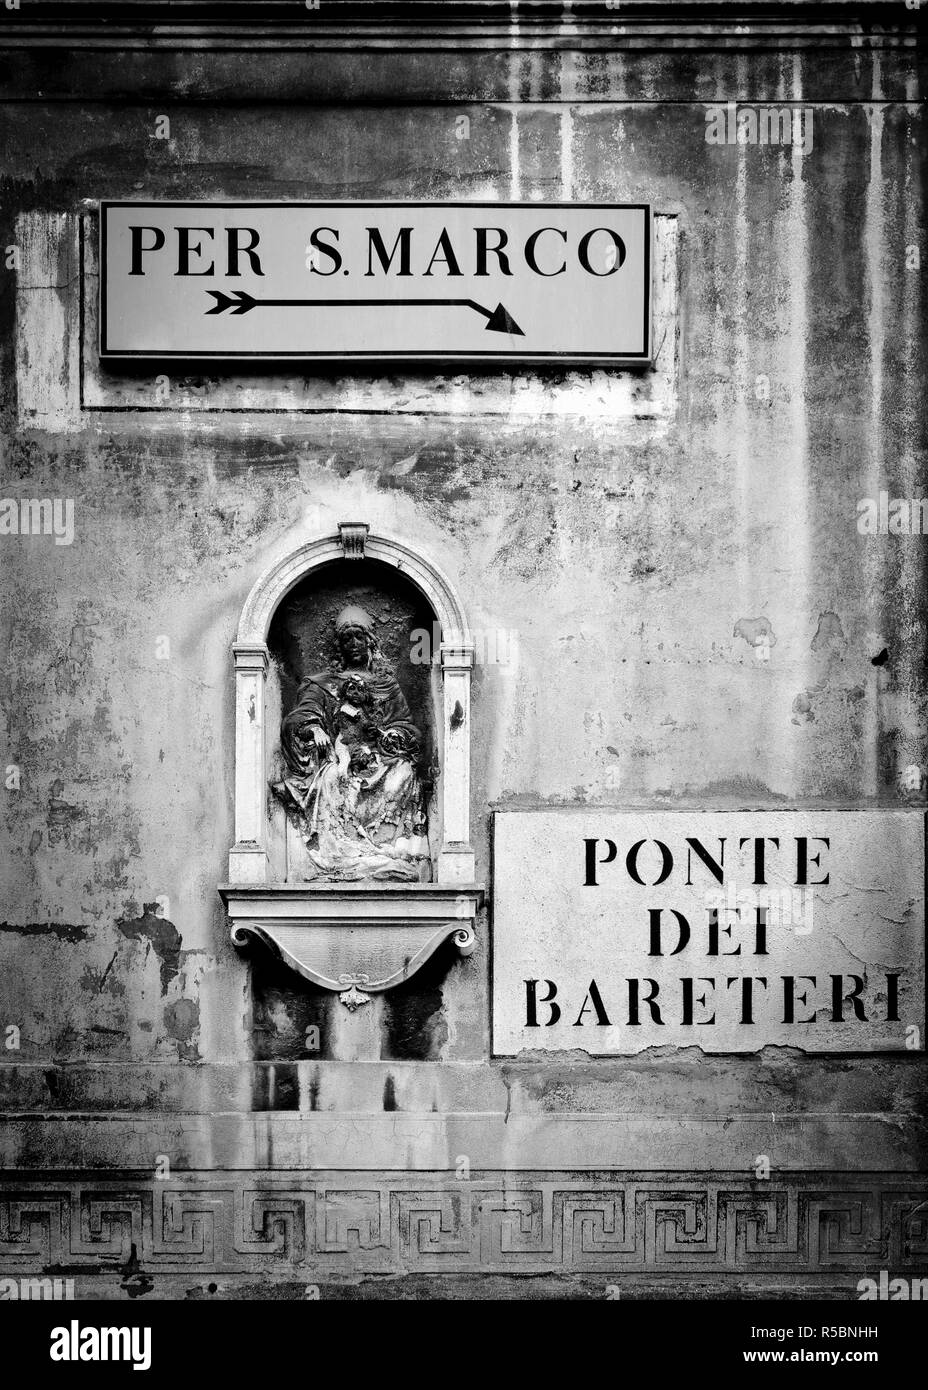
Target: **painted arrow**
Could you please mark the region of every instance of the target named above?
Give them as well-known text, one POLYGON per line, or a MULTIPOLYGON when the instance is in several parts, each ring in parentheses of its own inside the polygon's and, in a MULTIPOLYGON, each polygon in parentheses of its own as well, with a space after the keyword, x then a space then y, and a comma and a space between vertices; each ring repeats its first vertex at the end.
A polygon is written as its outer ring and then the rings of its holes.
POLYGON ((448 306, 469 307, 485 317, 487 330, 525 336, 523 331, 516 323, 501 303, 492 311, 470 299, 257 299, 241 289, 230 293, 213 290, 207 290, 216 303, 204 312, 210 316, 228 311, 235 315, 245 314, 255 308, 275 306, 280 307, 354 307, 377 306, 389 307, 410 306, 448 306))

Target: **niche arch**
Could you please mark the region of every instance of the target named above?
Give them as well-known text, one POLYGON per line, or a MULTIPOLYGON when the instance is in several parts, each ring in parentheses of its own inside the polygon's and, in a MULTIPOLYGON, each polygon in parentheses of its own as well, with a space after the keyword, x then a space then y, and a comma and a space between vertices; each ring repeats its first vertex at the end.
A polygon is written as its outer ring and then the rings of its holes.
POLYGON ((462 603, 447 576, 422 552, 389 536, 371 531, 366 522, 339 523, 338 532, 306 542, 272 564, 257 580, 245 602, 233 647, 235 674, 235 840, 229 851, 228 882, 219 888, 232 920, 232 940, 241 947, 250 937, 259 939, 295 969, 322 987, 337 990, 352 1009, 374 993, 410 977, 449 934, 465 955, 474 949, 474 919, 483 897, 474 881, 475 867, 469 827, 471 686, 474 646, 462 603), (423 595, 441 632, 436 664, 439 678, 435 735, 439 769, 438 792, 439 832, 432 853, 431 883, 353 883, 275 881, 269 853, 269 768, 278 730, 268 723, 269 630, 278 607, 299 583, 333 562, 373 560, 396 570, 423 595))

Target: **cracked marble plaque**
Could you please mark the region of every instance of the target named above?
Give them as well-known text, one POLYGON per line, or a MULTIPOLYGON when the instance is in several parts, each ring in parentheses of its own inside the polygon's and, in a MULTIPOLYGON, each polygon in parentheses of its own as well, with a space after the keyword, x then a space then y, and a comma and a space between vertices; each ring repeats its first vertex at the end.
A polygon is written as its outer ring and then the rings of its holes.
POLYGON ((715 1053, 750 1052, 770 1044, 819 1054, 925 1050, 925 817, 919 811, 619 812, 565 808, 495 814, 493 946, 493 1045, 497 1056, 547 1052, 625 1055, 663 1047, 692 1047, 715 1053))

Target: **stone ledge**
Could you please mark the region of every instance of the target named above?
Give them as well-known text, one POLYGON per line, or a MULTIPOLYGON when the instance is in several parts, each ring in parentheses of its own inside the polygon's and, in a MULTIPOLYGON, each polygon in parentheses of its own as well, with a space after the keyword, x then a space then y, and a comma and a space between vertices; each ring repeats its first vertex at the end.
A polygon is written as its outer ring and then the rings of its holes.
POLYGON ((70 1113, 57 1115, 9 1115, 0 1125, 0 1167, 6 1170, 105 1171, 129 1169, 147 1175, 165 1157, 171 1170, 362 1170, 375 1176, 389 1170, 453 1175, 463 1158, 471 1167, 503 1172, 614 1169, 717 1171, 721 1152, 731 1172, 750 1176, 763 1158, 775 1175, 818 1168, 860 1173, 884 1170, 910 1175, 924 1170, 928 1124, 916 1114, 855 1115, 814 1113, 788 1117, 741 1115, 722 1116, 561 1113, 526 1116, 501 1113, 267 1113, 249 1116, 183 1114, 109 1115, 70 1113))
POLYGON ((781 1047, 739 1057, 709 1056, 691 1048, 672 1052, 653 1050, 634 1057, 602 1060, 574 1054, 539 1060, 339 1061, 321 1057, 211 1063, 76 1061, 64 1065, 54 1060, 0 1062, 0 1114, 137 1113, 255 1114, 267 1111, 336 1114, 346 1110, 381 1114, 388 1094, 390 1107, 401 1113, 495 1113, 525 1116, 562 1112, 672 1116, 680 1111, 711 1116, 735 1114, 797 1119, 812 1111, 863 1116, 920 1112, 923 1108, 923 1054, 806 1057, 781 1047))

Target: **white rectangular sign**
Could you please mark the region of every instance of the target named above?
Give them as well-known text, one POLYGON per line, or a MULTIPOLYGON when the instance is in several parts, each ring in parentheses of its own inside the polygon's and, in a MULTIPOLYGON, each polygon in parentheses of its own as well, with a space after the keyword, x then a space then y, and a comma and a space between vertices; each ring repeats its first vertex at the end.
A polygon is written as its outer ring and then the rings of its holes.
POLYGON ((403 360, 598 363, 650 360, 652 210, 648 205, 497 203, 103 203, 100 208, 100 354, 104 358, 403 360))
POLYGON ((575 1050, 597 1055, 625 1055, 660 1046, 698 1047, 708 1052, 747 1052, 772 1044, 816 1052, 922 1051, 925 1045, 925 816, 911 811, 658 812, 638 814, 568 809, 496 813, 493 910, 493 1038, 495 1055, 575 1050))

